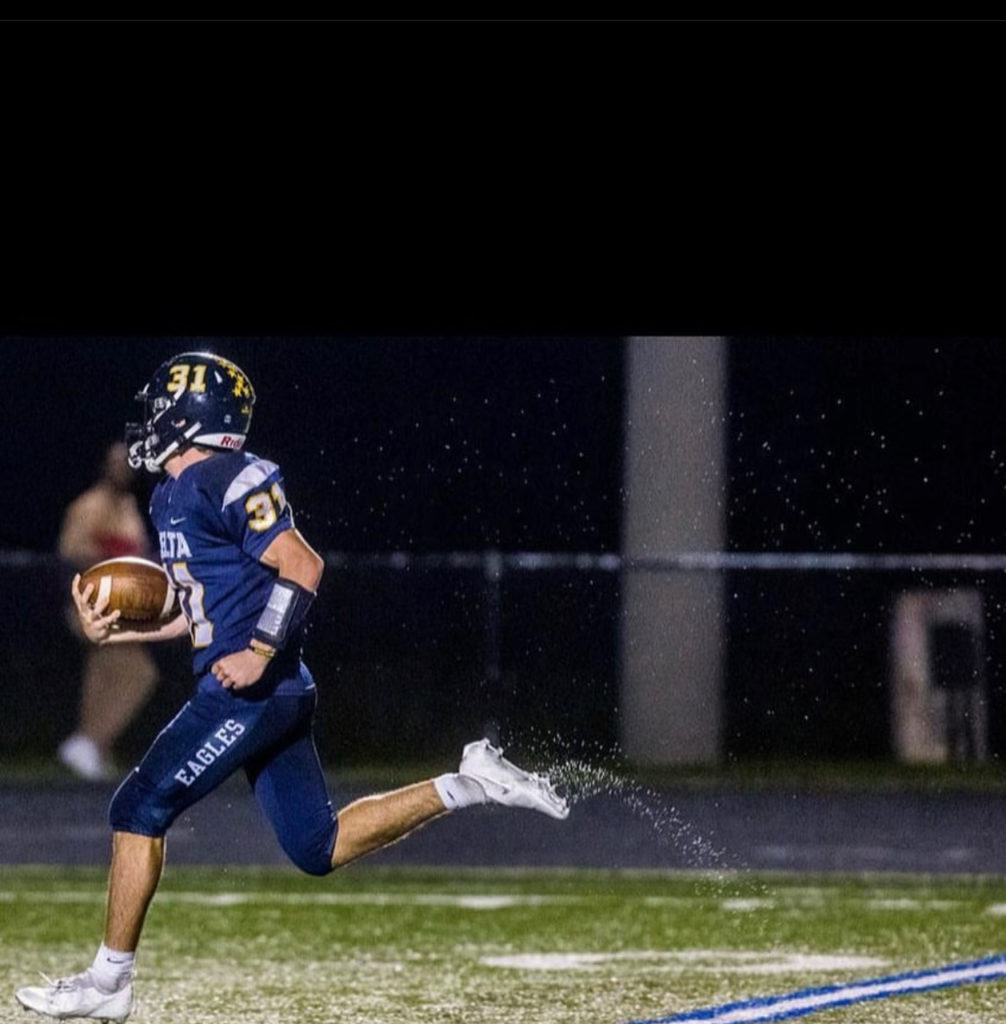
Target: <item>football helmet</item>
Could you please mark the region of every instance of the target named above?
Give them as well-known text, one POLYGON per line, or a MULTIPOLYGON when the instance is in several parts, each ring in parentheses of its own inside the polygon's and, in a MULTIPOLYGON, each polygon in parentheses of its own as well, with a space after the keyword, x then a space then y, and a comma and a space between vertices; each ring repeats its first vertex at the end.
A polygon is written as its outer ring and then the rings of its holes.
POLYGON ((184 352, 163 363, 135 398, 144 405, 143 422, 126 424, 126 440, 129 464, 135 469, 142 467, 153 473, 162 472, 164 460, 193 444, 221 450, 238 450, 243 447, 249 429, 255 396, 254 390, 246 374, 233 362, 209 352, 184 352))

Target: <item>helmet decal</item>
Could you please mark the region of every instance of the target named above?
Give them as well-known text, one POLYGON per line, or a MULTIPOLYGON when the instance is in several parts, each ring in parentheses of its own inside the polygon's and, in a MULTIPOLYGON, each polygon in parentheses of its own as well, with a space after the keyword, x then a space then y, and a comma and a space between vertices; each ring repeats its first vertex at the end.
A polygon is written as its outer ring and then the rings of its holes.
POLYGON ((249 428, 255 394, 249 378, 235 363, 209 352, 185 352, 161 365, 136 398, 144 404, 143 424, 128 424, 126 433, 130 464, 136 468, 142 465, 152 472, 160 472, 165 460, 192 444, 223 450, 238 450, 243 447, 249 428))
POLYGON ((254 395, 249 380, 240 368, 236 364, 217 356, 217 361, 225 370, 232 381, 232 394, 236 397, 249 399, 254 402, 254 395))

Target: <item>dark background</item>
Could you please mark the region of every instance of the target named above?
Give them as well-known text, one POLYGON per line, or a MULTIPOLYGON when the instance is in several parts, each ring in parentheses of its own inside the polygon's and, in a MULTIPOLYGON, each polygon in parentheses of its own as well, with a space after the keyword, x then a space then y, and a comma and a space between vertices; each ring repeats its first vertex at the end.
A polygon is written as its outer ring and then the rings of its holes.
MULTIPOLYGON (((1003 385, 1006 345, 996 338, 790 338, 735 339, 731 344, 728 455, 729 490, 728 543, 733 551, 919 553, 1002 553, 1006 526, 1006 447, 1003 435, 1003 385)), ((988 641, 984 670, 990 689, 990 746, 997 756, 1006 750, 1006 719, 1002 572, 786 572, 750 571, 728 573, 727 751, 737 755, 788 755, 804 757, 886 756, 890 748, 889 687, 889 628, 894 599, 905 588, 977 586, 983 594, 988 641)))
MULTIPOLYGON (((320 548, 358 551, 483 549, 619 550, 624 399, 624 343, 616 337, 511 338, 12 338, 0 338, 7 383, 0 420, 6 475, 19 483, 0 526, 2 547, 51 551, 64 505, 90 483, 102 449, 141 408, 132 398, 160 362, 185 349, 212 348, 237 361, 251 377, 258 393, 249 448, 281 462, 305 531, 320 548)), ((1001 422, 1006 343, 997 339, 831 338, 741 338, 730 342, 727 476, 729 548, 738 551, 1003 551, 1006 544, 1006 453, 1001 422)))
POLYGON ((104 444, 121 436, 125 421, 136 418, 142 406, 132 400, 160 363, 181 351, 207 348, 233 359, 248 373, 258 393, 248 448, 281 463, 300 528, 317 548, 358 551, 482 549, 617 550, 618 542, 622 396, 622 344, 615 338, 159 338, 0 338, 10 386, 2 417, 7 473, 31 486, 3 522, 0 545, 51 551, 64 505, 89 484, 104 444))
MULTIPOLYGON (((259 394, 248 449, 281 462, 300 529, 324 553, 487 551, 618 552, 627 349, 618 337, 28 337, 1 339, 7 385, 0 422, 4 432, 4 478, 10 482, 0 548, 51 553, 64 504, 89 484, 102 449, 141 408, 131 399, 160 362, 183 350, 210 348, 240 363, 259 394)), ((734 552, 1003 552, 1006 536, 1006 454, 1000 424, 1006 343, 996 338, 744 337, 730 340, 726 455, 728 548, 734 552)), ((546 733, 559 720, 566 742, 612 744, 616 735, 619 611, 617 574, 576 572, 508 573, 494 592, 481 568, 401 571, 350 566, 329 570, 314 617, 311 656, 336 683, 320 715, 334 749, 379 757, 393 716, 401 739, 419 752, 445 750, 491 715, 501 715, 514 738, 546 733), (486 655, 496 643, 499 677, 486 678, 486 655)), ((993 749, 1006 748, 1003 707, 1002 590, 997 573, 744 572, 727 573, 728 632, 726 756, 885 756, 889 749, 887 641, 891 604, 901 586, 979 585, 986 596, 993 749)), ((55 735, 73 711, 64 694, 75 648, 65 638, 38 632, 30 645, 20 637, 7 662, 39 680, 23 701, 43 700, 56 708, 48 726, 55 735)), ((6 588, 7 621, 45 622, 58 598, 38 588, 45 574, 25 563, 37 591, 27 612, 15 586, 6 588)), ((184 659, 160 652, 180 684, 155 698, 167 706, 185 691, 184 659)), ((27 738, 11 723, 1 740, 14 746, 27 738)))

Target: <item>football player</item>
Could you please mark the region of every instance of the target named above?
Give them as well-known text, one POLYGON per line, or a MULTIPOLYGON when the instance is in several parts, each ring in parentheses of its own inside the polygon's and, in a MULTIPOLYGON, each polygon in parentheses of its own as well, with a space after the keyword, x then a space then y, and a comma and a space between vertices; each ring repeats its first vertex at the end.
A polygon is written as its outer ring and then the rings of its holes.
POLYGON ((161 561, 179 593, 181 613, 169 622, 149 627, 123 623, 103 599, 90 606, 91 585, 80 592, 76 575, 71 590, 84 634, 98 645, 190 637, 195 678, 194 693, 115 792, 108 813, 113 836, 103 940, 89 968, 44 986, 21 988, 15 995, 24 1007, 55 1018, 94 1018, 123 1022, 132 1011, 134 958, 147 910, 163 870, 165 835, 176 817, 242 768, 286 855, 303 871, 320 876, 396 840, 444 812, 489 802, 532 809, 563 819, 569 808, 545 778, 521 770, 483 739, 465 746, 458 771, 358 800, 334 812, 312 735, 316 685, 301 656, 304 626, 323 572, 323 561, 297 529, 278 465, 244 450, 256 395, 246 374, 236 364, 209 352, 184 352, 160 366, 137 397, 144 406, 143 422, 126 427, 130 464, 162 475, 150 499, 150 514, 160 542, 161 561))

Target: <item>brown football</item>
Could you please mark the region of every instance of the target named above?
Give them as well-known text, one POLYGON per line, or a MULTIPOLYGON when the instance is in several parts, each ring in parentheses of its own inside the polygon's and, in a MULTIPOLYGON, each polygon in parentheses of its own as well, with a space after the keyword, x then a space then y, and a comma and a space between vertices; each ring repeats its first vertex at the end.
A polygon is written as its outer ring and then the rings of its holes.
POLYGON ((149 560, 132 556, 124 556, 103 561, 89 568, 81 574, 80 587, 81 593, 90 582, 95 585, 89 601, 92 606, 107 593, 108 599, 107 610, 120 610, 122 620, 144 623, 152 623, 173 617, 177 610, 177 595, 162 567, 149 560))

